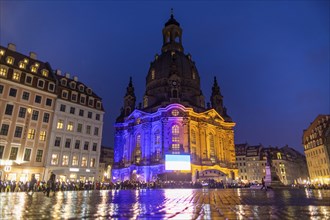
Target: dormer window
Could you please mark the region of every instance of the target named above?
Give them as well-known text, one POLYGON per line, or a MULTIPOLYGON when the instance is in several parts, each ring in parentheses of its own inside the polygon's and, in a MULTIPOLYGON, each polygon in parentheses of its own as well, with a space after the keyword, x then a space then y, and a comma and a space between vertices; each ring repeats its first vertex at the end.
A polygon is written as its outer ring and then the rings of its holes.
POLYGON ((97 108, 97 109, 101 109, 101 102, 99 101, 97 101, 97 106, 96 104, 97 108))
POLYGON ((86 94, 92 95, 92 89, 91 88, 87 88, 86 92, 88 93, 86 94))
POLYGON ((12 57, 7 57, 6 61, 7 63, 8 64, 13 65, 14 61, 14 58, 12 57))
POLYGON ((42 70, 42 76, 47 77, 48 77, 49 72, 46 70, 42 70))
POLYGON ((37 67, 35 66, 31 66, 31 72, 36 73, 37 71, 37 67))
POLYGON ((21 76, 21 74, 17 72, 14 72, 12 78, 14 80, 19 81, 21 76))
POLYGON ((94 106, 94 99, 90 97, 88 101, 88 105, 90 106, 94 106))
POLYGON ((63 90, 62 93, 62 98, 64 99, 68 99, 68 91, 63 90))
POLYGON ((7 69, 3 67, 1 67, 0 70, 0 76, 6 77, 7 75, 7 69))
POLYGON ((79 89, 80 92, 84 92, 84 86, 83 85, 79 85, 78 89, 79 89))
POLYGON ((70 87, 71 89, 75 89, 76 87, 76 83, 74 82, 70 82, 70 87))
POLYGON ((67 83, 66 79, 62 79, 61 81, 61 85, 64 86, 68 85, 67 84, 67 83))
POLYGON ((29 60, 25 58, 24 61, 25 64, 28 64, 29 60))
POLYGON ((4 50, 0 50, 0 56, 2 56, 6 53, 5 52, 4 50))
POLYGON ((24 69, 26 68, 26 63, 22 62, 19 63, 19 68, 24 69))

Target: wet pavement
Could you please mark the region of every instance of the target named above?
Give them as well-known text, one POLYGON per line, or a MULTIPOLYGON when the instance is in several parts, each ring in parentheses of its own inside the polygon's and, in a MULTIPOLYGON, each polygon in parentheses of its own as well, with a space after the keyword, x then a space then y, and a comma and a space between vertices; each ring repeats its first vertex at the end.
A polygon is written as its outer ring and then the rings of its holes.
POLYGON ((41 192, 34 193, 33 195, 29 195, 23 192, 13 193, 0 193, 0 218, 3 219, 183 219, 295 219, 330 219, 330 190, 281 189, 264 191, 260 190, 246 189, 143 189, 139 190, 113 190, 91 191, 76 191, 58 192, 54 195, 47 197, 41 192))

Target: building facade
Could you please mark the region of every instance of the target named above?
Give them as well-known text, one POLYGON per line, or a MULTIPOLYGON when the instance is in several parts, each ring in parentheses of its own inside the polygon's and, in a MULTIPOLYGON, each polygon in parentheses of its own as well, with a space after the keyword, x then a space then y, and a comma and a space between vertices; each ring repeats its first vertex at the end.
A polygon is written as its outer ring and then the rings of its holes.
POLYGON ((114 161, 114 150, 112 147, 108 147, 102 146, 101 149, 100 159, 99 168, 99 175, 98 180, 101 182, 110 182, 112 179, 112 169, 114 161))
POLYGON ((49 64, 36 59, 36 54, 31 52, 29 57, 16 52, 16 45, 9 44, 7 48, 0 46, 0 132, 0 173, 1 180, 27 181, 33 172, 37 179, 42 179, 45 172, 46 155, 48 150, 48 144, 54 112, 55 101, 57 96, 56 91, 56 79, 49 64))
POLYGON ((0 46, 0 168, 0 180, 28 181, 33 173, 38 180, 47 180, 50 171, 54 171, 60 179, 73 179, 92 180, 98 176, 98 165, 102 135, 103 117, 104 112, 101 100, 92 90, 77 80, 55 73, 49 64, 37 59, 36 54, 31 52, 29 57, 15 51, 17 46, 9 43, 8 48, 0 46))
POLYGON ((263 147, 261 144, 253 146, 249 146, 246 142, 245 144, 238 144, 235 146, 236 156, 236 160, 239 176, 240 181, 247 183, 254 183, 256 182, 261 183, 261 179, 265 177, 265 172, 267 153, 269 153, 271 160, 271 165, 274 169, 278 179, 285 185, 295 184, 299 183, 300 184, 306 183, 308 179, 307 165, 305 156, 297 151, 290 147, 286 146, 280 148, 276 147, 263 147))
POLYGON ((190 54, 185 54, 182 42, 182 30, 179 23, 172 17, 167 21, 163 30, 163 44, 160 55, 156 54, 155 58, 151 63, 146 79, 146 89, 142 103, 136 109, 136 99, 132 79, 130 79, 124 99, 124 105, 115 125, 114 159, 113 180, 130 180, 150 181, 155 180, 161 175, 172 173, 183 174, 188 174, 193 181, 197 181, 200 172, 211 170, 222 176, 226 175, 227 179, 235 179, 237 172, 235 165, 234 138, 234 129, 235 124, 228 115, 223 104, 223 99, 216 77, 214 81, 210 103, 206 104, 200 86, 200 76, 190 54), (175 171, 166 169, 166 155, 190 155, 190 170, 182 171, 175 171))
POLYGON ((330 115, 318 115, 314 121, 310 125, 307 129, 303 131, 303 141, 304 151, 306 156, 309 174, 310 178, 310 182, 314 184, 330 184, 330 123, 330 115))
POLYGON ((101 146, 103 122, 103 117, 104 113, 101 98, 96 95, 91 89, 81 82, 79 82, 77 77, 70 78, 69 74, 62 75, 58 70, 56 74, 58 82, 58 97, 55 104, 55 111, 53 120, 46 166, 46 178, 51 171, 55 173, 59 179, 66 181, 66 180, 77 181, 75 180, 86 181, 94 181, 98 175, 99 159, 101 150, 101 146))

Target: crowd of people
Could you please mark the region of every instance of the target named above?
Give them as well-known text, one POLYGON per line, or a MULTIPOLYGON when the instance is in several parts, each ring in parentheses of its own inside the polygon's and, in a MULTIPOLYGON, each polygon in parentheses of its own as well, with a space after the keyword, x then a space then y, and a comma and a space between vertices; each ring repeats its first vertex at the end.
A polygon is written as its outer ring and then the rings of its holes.
MULTIPOLYGON (((123 189, 140 189, 185 188, 208 188, 212 189, 215 188, 219 189, 228 188, 249 188, 252 184, 247 184, 227 183, 219 182, 212 180, 207 180, 194 182, 188 181, 164 181, 156 180, 158 181, 145 182, 129 180, 114 183, 112 182, 103 182, 81 181, 73 182, 75 181, 57 181, 55 175, 51 174, 49 181, 37 181, 33 175, 31 180, 24 183, 21 181, 0 181, 0 192, 44 192, 48 197, 51 192, 64 191, 96 190, 110 190, 114 189, 118 190, 123 189)), ((314 189, 330 189, 329 185, 324 184, 322 185, 295 185, 291 187, 294 187, 314 189)))

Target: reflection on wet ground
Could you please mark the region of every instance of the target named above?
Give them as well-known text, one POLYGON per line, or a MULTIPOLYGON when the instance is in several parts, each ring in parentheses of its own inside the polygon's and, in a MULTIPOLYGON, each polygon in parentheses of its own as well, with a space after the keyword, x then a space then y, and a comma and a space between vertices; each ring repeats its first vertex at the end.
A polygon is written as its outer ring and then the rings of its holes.
POLYGON ((34 193, 32 196, 22 192, 16 193, 0 193, 0 219, 79 219, 83 218, 88 219, 227 219, 330 219, 330 190, 314 190, 310 191, 302 189, 293 189, 271 190, 266 191, 246 189, 160 189, 152 190, 145 189, 141 190, 79 191, 58 192, 46 198, 42 192, 34 193))

